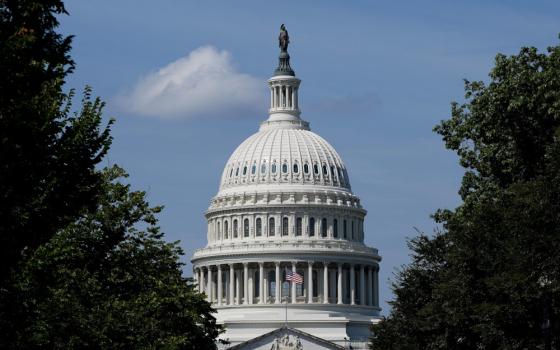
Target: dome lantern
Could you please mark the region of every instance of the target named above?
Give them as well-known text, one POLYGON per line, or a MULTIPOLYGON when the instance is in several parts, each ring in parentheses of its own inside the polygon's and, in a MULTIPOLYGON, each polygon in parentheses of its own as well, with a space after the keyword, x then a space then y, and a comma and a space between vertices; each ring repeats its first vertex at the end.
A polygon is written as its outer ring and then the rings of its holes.
POLYGON ((262 124, 261 129, 274 127, 289 128, 296 128, 309 130, 308 123, 300 119, 300 113, 298 99, 298 94, 299 86, 301 81, 295 77, 295 73, 290 65, 290 57, 287 51, 289 40, 288 32, 282 23, 279 39, 280 54, 279 55, 279 63, 272 77, 267 81, 270 89, 270 100, 269 119, 262 124))

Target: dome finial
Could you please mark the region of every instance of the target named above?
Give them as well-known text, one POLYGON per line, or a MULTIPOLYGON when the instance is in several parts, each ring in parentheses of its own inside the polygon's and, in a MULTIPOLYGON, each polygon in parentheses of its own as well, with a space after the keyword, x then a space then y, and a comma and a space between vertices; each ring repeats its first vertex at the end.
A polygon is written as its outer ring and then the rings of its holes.
POLYGON ((279 46, 281 50, 279 57, 279 63, 274 73, 275 76, 282 75, 295 76, 294 72, 290 66, 290 57, 287 51, 289 42, 289 38, 288 31, 283 23, 280 28, 280 32, 278 40, 279 40, 279 46))

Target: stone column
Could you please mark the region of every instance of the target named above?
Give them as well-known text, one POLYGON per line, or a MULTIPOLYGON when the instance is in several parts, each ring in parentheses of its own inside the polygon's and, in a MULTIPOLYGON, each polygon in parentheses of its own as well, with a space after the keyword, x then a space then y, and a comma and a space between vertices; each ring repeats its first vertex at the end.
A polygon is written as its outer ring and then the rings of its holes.
POLYGON ((372 266, 369 266, 368 270, 368 274, 367 281, 368 279, 367 288, 367 292, 368 296, 367 305, 372 306, 373 306, 373 281, 372 276, 373 278, 372 270, 372 266))
POLYGON ((342 264, 339 263, 338 266, 337 285, 337 294, 338 292, 337 304, 343 304, 343 302, 342 295, 343 297, 342 288, 342 264))
POLYGON ((204 267, 200 267, 200 272, 201 276, 200 280, 199 289, 201 293, 205 293, 205 276, 204 267))
POLYGON ((263 304, 265 300, 264 291, 264 264, 263 262, 259 262, 259 304, 263 304))
POLYGON ((351 264, 350 273, 350 289, 351 305, 355 305, 355 268, 353 264, 351 264))
MULTIPOLYGON (((291 299, 291 301, 294 305, 296 302, 296 283, 293 282, 293 279, 291 282, 291 295, 292 293, 291 299)), ((296 272, 296 263, 294 262, 292 262, 292 274, 295 274, 296 272)))
POLYGON ((229 303, 230 305, 234 305, 234 283, 235 279, 234 266, 235 265, 231 264, 228 266, 230 267, 229 272, 229 303))
POLYGON ((365 268, 363 264, 362 264, 360 268, 360 304, 362 305, 366 305, 366 302, 365 297, 366 299, 365 290, 365 268))
POLYGON ((379 285, 378 274, 379 270, 376 266, 376 268, 374 272, 374 284, 375 288, 374 293, 375 298, 374 299, 374 304, 375 306, 379 306, 379 285))
POLYGON ((217 290, 217 294, 218 306, 221 306, 222 304, 223 291, 222 287, 222 272, 221 265, 218 265, 217 278, 217 285, 218 283, 217 290))
POLYGON ((308 286, 308 303, 311 304, 313 303, 313 262, 309 261, 311 262, 308 262, 308 282, 307 280, 308 286))
POLYGON ((207 296, 208 300, 211 304, 213 301, 213 296, 212 289, 213 285, 212 270, 211 266, 208 266, 208 277, 207 296))
POLYGON ((280 262, 275 262, 275 280, 276 278, 275 287, 275 304, 280 304, 280 298, 281 300, 280 291, 280 262))
POLYGON ((328 263, 326 262, 324 262, 323 277, 323 303, 329 303, 328 283, 328 263))
POLYGON ((248 263, 243 263, 243 295, 244 299, 243 304, 248 304, 248 293, 248 263))
POLYGON ((239 272, 235 275, 237 275, 235 279, 236 283, 236 297, 237 301, 236 304, 239 305, 241 304, 241 296, 240 279, 239 272))

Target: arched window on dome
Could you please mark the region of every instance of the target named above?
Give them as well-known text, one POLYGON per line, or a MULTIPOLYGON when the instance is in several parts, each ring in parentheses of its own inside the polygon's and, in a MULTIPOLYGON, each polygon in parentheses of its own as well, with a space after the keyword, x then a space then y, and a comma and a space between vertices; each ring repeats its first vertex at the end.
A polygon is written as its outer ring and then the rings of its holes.
POLYGON ((261 175, 266 174, 266 163, 263 163, 261 166, 261 171, 260 169, 261 175))
POLYGON ((244 235, 244 237, 249 237, 249 219, 245 218, 244 221, 243 225, 244 225, 243 229, 244 235))
POLYGON ((232 168, 231 168, 229 176, 230 178, 234 175, 233 174, 234 169, 232 168))
POLYGON ((304 165, 304 173, 307 174, 309 173, 309 166, 306 162, 304 165))
POLYGON ((341 174, 341 170, 340 167, 337 167, 337 173, 339 181, 343 181, 341 174))
POLYGON ((233 237, 236 238, 238 237, 238 220, 236 219, 234 219, 233 224, 233 237))
POLYGON ((297 163, 294 163, 293 166, 293 171, 296 175, 299 171, 299 168, 297 163))
POLYGON ((339 220, 335 219, 333 221, 333 234, 334 238, 338 238, 338 221, 339 220))
POLYGON ((296 220, 296 236, 302 236, 302 218, 300 217, 299 216, 296 220))
POLYGON ((226 219, 224 222, 224 238, 227 239, 228 237, 229 229, 228 225, 228 221, 226 219))
POLYGON ((313 169, 314 167, 314 172, 316 175, 319 174, 319 169, 317 164, 314 164, 313 169))
POLYGON ((271 171, 273 174, 277 174, 276 173, 277 168, 276 163, 273 163, 271 167, 271 171))
POLYGON ((330 169, 330 173, 333 178, 334 178, 334 166, 331 166, 330 169))
POLYGON ((328 174, 326 165, 324 165, 322 166, 323 174, 323 175, 327 175, 328 174))
POLYGON ((284 217, 282 220, 282 236, 288 236, 289 230, 289 221, 288 217, 284 217))
POLYGON ((288 165, 285 163, 283 163, 282 166, 282 173, 284 173, 284 174, 288 172, 288 165))
POLYGON ((253 176, 256 172, 256 164, 253 164, 251 169, 251 173, 253 176))
POLYGON ((239 167, 236 168, 235 176, 238 176, 239 174, 239 167))
POLYGON ((247 166, 244 166, 243 169, 243 173, 241 174, 246 175, 247 173, 247 166))
POLYGON ((310 219, 309 217, 309 225, 308 229, 309 233, 309 236, 315 236, 315 218, 311 217, 310 219))
POLYGON ((343 238, 346 239, 347 237, 347 221, 345 218, 343 221, 343 238))
POLYGON ((275 236, 275 220, 272 216, 271 218, 269 218, 268 232, 269 236, 275 236))
POLYGON ((323 218, 321 222, 321 236, 323 237, 327 237, 327 219, 325 218, 323 218))
POLYGON ((262 234, 262 222, 261 218, 257 218, 256 221, 256 236, 259 236, 259 238, 262 234))

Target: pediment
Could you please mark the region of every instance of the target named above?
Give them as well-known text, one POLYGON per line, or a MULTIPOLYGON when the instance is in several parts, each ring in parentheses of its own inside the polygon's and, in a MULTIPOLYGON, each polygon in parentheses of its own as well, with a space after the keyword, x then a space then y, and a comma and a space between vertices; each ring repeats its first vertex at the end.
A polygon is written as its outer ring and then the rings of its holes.
POLYGON ((314 336, 308 333, 292 328, 283 327, 236 345, 229 348, 229 350, 304 350, 327 349, 331 349, 336 350, 345 348, 331 342, 314 336))

